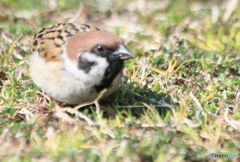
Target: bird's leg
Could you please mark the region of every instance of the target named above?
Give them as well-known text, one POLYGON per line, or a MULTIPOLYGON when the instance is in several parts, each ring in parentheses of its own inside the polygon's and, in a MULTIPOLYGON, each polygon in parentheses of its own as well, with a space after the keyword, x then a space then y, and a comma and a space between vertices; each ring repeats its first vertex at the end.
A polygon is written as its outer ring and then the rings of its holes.
POLYGON ((95 123, 92 120, 82 113, 78 111, 80 108, 94 104, 95 104, 96 108, 96 112, 99 117, 100 111, 100 107, 99 102, 98 102, 105 93, 107 90, 108 89, 103 89, 94 101, 85 103, 79 105, 74 107, 75 108, 67 107, 63 107, 61 108, 58 104, 57 106, 58 116, 60 116, 60 117, 72 122, 72 119, 67 115, 62 113, 65 112, 76 115, 77 116, 80 118, 85 120, 89 125, 93 125, 95 123))
POLYGON ((103 97, 103 96, 106 92, 108 90, 106 88, 102 90, 98 96, 94 101, 94 103, 96 107, 96 111, 99 116, 100 110, 99 100, 103 97))
POLYGON ((74 106, 74 110, 79 110, 80 108, 94 104, 95 104, 96 107, 96 111, 99 112, 100 112, 100 106, 98 102, 107 90, 108 89, 103 89, 100 93, 96 98, 97 99, 92 100, 94 101, 84 103, 76 106, 75 108, 74 106))
POLYGON ((61 107, 63 108, 58 108, 56 112, 56 114, 59 118, 60 117, 65 120, 71 123, 75 122, 76 120, 73 119, 73 118, 66 114, 66 113, 73 114, 78 117, 85 120, 89 125, 93 125, 95 123, 92 120, 82 113, 77 110, 79 109, 74 109, 70 107, 61 107))
POLYGON ((73 109, 74 108, 68 107, 64 107, 64 105, 58 102, 55 102, 56 114, 59 117, 71 123, 75 122, 75 120, 73 118, 66 114, 66 113, 73 114, 78 117, 85 120, 89 125, 92 125, 94 122, 89 118, 85 115, 80 112, 79 112, 77 108, 81 108, 79 106, 83 107, 88 105, 90 103, 87 103, 79 105, 73 109))

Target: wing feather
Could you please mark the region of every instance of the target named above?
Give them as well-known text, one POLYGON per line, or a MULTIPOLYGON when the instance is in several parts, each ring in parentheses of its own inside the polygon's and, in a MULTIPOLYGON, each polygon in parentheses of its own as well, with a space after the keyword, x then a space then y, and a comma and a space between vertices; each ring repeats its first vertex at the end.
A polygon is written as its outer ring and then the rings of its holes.
POLYGON ((90 31, 99 30, 99 29, 93 26, 85 24, 79 25, 78 25, 74 23, 60 23, 48 28, 44 28, 36 34, 31 42, 31 50, 32 52, 36 52, 47 61, 61 61, 62 46, 64 45, 68 38, 69 38, 81 32, 86 32, 90 31))

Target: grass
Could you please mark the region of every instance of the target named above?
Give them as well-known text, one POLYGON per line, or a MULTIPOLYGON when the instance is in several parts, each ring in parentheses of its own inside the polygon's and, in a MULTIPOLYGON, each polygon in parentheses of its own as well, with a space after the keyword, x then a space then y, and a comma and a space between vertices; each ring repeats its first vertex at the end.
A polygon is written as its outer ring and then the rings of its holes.
POLYGON ((240 158, 209 158, 209 154, 232 154, 240 156, 240 54, 240 35, 239 24, 240 6, 232 1, 188 1, 184 0, 170 1, 138 1, 134 0, 99 3, 100 1, 90 1, 62 0, 49 2, 45 1, 27 1, 2 0, 0 4, 0 68, 0 161, 7 161, 11 162, 20 161, 26 162, 33 161, 152 161, 160 162, 165 161, 238 161, 240 158), (101 108, 109 111, 98 114, 94 105, 84 108, 81 112, 94 122, 91 126, 83 118, 71 123, 67 122, 56 116, 56 103, 40 91, 29 78, 27 58, 30 54, 28 50, 28 42, 35 32, 57 22, 73 20, 97 24, 102 28, 116 33, 125 39, 128 46, 135 55, 135 59, 126 63, 124 83, 108 102, 102 103, 101 108), (77 13, 81 13, 79 18, 77 13))

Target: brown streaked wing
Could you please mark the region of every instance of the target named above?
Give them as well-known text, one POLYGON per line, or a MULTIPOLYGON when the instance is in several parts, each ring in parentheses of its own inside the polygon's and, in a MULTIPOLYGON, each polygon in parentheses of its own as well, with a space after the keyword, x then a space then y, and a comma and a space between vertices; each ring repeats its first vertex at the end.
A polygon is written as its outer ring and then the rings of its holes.
POLYGON ((39 32, 35 35, 31 43, 31 52, 38 51, 38 53, 41 57, 45 58, 46 61, 61 61, 61 59, 60 55, 62 52, 62 46, 68 38, 81 32, 86 32, 90 31, 99 30, 98 28, 85 24, 79 25, 72 23, 60 23, 48 28, 44 28, 39 32))

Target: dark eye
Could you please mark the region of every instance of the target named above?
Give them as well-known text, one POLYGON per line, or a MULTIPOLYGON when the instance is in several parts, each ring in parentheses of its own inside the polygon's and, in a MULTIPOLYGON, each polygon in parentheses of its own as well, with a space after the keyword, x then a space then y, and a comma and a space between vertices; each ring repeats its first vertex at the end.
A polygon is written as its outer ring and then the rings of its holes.
POLYGON ((104 51, 104 47, 101 45, 97 45, 95 49, 96 49, 96 51, 100 52, 104 51))

